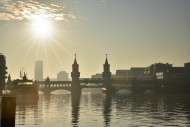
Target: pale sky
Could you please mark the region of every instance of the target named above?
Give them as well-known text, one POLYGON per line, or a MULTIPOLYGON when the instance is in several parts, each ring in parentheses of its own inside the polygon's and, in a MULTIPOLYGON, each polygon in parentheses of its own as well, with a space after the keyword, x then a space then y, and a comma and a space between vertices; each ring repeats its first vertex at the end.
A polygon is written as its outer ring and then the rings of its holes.
POLYGON ((53 79, 59 71, 66 71, 70 74, 71 71, 75 52, 77 55, 77 60, 79 64, 79 70, 81 73, 81 77, 89 77, 96 73, 102 73, 105 60, 105 54, 108 54, 108 60, 110 64, 110 68, 113 74, 118 69, 128 69, 131 67, 146 67, 154 63, 160 62, 165 63, 167 62, 173 64, 173 66, 183 66, 183 64, 190 61, 190 0, 53 0, 55 1, 49 0, 4 0, 0 2, 0 52, 6 56, 8 71, 12 76, 14 78, 19 78, 19 72, 22 67, 27 73, 29 78, 34 78, 34 61, 39 60, 43 60, 44 64, 44 77, 51 76, 53 79), (38 25, 39 20, 44 19, 40 26, 38 25))

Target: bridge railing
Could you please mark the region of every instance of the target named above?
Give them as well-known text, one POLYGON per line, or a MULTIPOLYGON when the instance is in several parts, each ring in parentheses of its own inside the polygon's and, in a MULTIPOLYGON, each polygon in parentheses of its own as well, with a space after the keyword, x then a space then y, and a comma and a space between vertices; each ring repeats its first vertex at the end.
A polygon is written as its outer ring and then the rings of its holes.
MULTIPOLYGON (((149 82, 151 81, 137 79, 133 79, 119 78, 111 78, 112 85, 117 86, 123 85, 136 84, 147 84, 145 83, 146 81, 149 82)), ((68 84, 71 85, 72 81, 48 81, 50 82, 42 81, 36 81, 36 84, 39 86, 40 85, 44 87, 45 86, 59 86, 63 87, 61 86, 65 87, 66 86, 67 88, 68 84)), ((104 79, 102 78, 80 78, 80 83, 85 83, 82 85, 90 83, 94 83, 100 85, 103 83, 104 83, 104 79)))
POLYGON ((55 88, 61 87, 59 88, 67 87, 71 87, 71 81, 49 81, 48 83, 45 81, 36 81, 36 83, 38 87, 39 88, 43 88, 48 87, 53 88, 57 87, 55 88))
POLYGON ((103 83, 103 79, 101 78, 80 78, 80 83, 103 83))

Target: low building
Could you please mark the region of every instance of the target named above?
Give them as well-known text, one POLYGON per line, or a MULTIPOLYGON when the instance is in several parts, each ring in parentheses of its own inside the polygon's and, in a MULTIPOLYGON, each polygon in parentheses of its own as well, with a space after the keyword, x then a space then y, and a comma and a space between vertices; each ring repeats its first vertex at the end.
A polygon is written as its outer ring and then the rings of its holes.
POLYGON ((97 73, 97 74, 91 76, 91 78, 102 78, 102 74, 101 73, 97 73))
POLYGON ((184 80, 185 78, 185 68, 183 67, 174 67, 169 71, 170 75, 170 79, 175 80, 184 80))
POLYGON ((159 79, 160 78, 161 78, 162 73, 164 77, 165 76, 166 79, 167 77, 166 76, 169 70, 171 70, 172 66, 172 64, 165 63, 167 64, 161 63, 157 63, 153 64, 144 69, 144 79, 153 80, 153 79, 157 79, 157 75, 159 79))
POLYGON ((114 78, 124 78, 128 79, 129 77, 129 75, 130 71, 128 70, 116 70, 116 75, 115 73, 114 78))
POLYGON ((69 77, 68 76, 69 74, 65 71, 59 71, 61 72, 57 73, 57 80, 60 81, 69 81, 69 77))
POLYGON ((190 80, 190 61, 189 63, 185 63, 184 65, 185 69, 185 78, 186 80, 190 80))
POLYGON ((169 80, 184 80, 185 78, 185 68, 183 67, 174 67, 170 68, 170 69, 165 71, 159 72, 156 73, 156 79, 169 80))
POLYGON ((144 69, 146 68, 140 67, 132 67, 129 72, 129 78, 132 79, 143 79, 144 77, 144 69))

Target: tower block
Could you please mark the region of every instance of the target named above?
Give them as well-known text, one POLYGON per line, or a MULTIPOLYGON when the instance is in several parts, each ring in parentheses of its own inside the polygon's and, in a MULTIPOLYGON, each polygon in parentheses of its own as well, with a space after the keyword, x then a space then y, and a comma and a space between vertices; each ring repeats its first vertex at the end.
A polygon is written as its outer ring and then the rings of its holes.
POLYGON ((6 58, 1 52, 0 55, 0 95, 2 95, 2 91, 5 87, 5 80, 7 77, 6 75, 7 73, 6 69, 7 71, 6 63, 6 58))
POLYGON ((79 66, 77 63, 76 57, 76 53, 75 56, 74 62, 72 66, 72 70, 71 75, 72 79, 71 88, 72 94, 79 94, 80 96, 81 92, 81 89, 79 77, 80 77, 79 66))

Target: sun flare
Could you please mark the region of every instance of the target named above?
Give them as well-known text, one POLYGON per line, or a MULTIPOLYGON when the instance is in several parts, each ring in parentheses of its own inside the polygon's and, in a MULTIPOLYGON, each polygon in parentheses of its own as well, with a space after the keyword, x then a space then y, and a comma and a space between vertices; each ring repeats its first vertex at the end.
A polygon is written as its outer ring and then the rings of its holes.
POLYGON ((44 37, 42 38, 50 36, 52 34, 52 30, 53 31, 51 22, 47 19, 43 18, 38 18, 34 20, 33 20, 32 24, 33 32, 38 37, 44 37))

